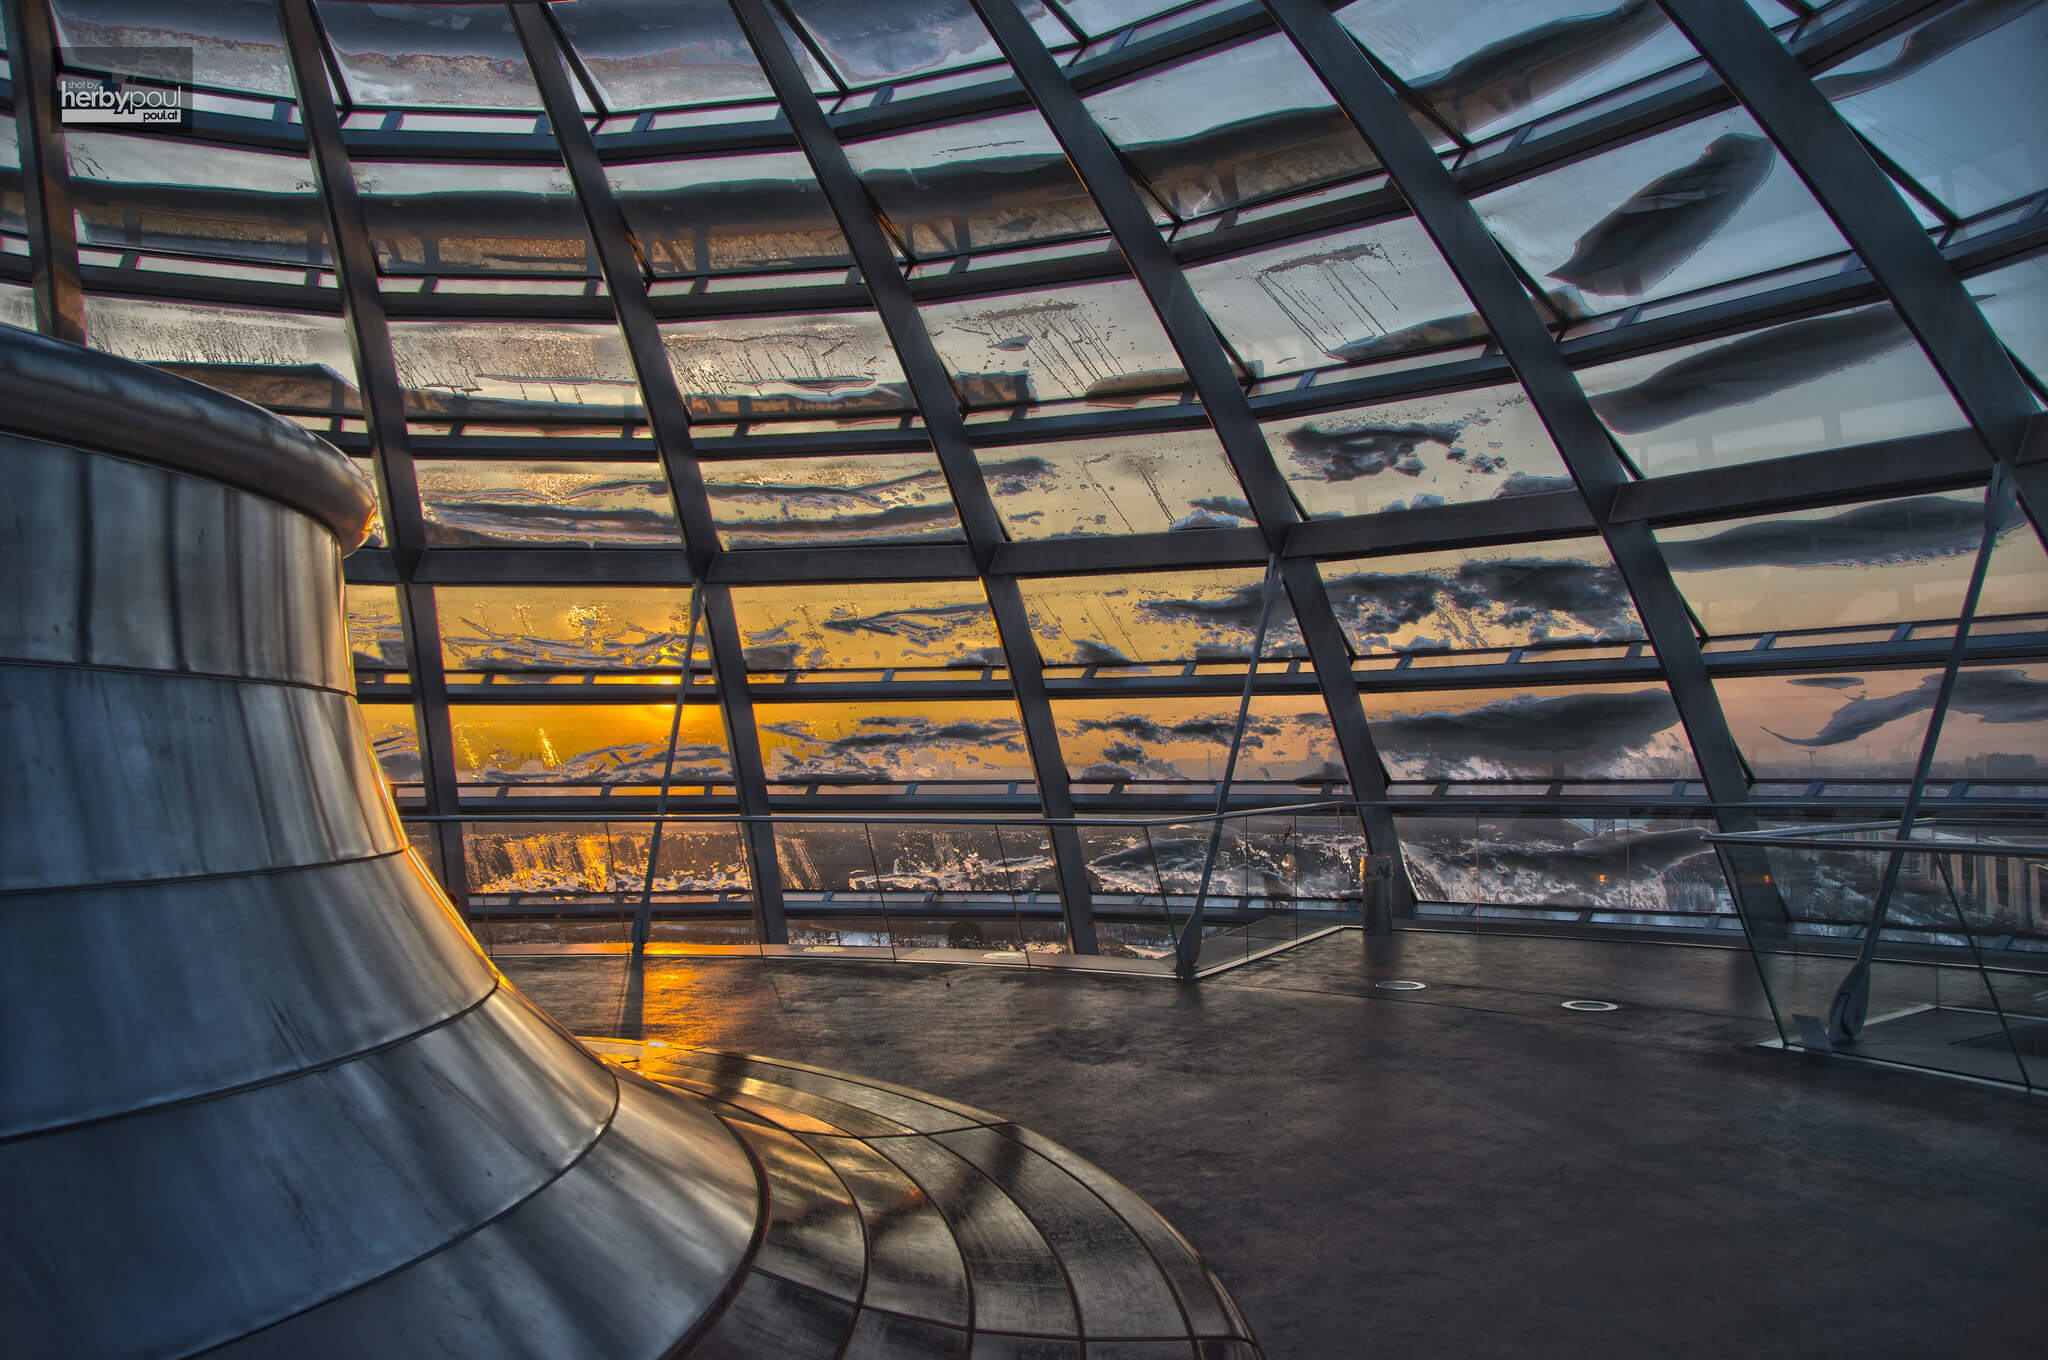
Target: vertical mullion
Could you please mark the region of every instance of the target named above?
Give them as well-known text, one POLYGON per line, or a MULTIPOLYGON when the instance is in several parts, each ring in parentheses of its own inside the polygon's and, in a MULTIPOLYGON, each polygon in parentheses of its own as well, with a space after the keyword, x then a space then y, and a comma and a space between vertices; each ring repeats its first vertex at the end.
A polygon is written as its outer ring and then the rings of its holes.
MULTIPOLYGON (((1282 555, 1289 528, 1300 519, 1287 485, 1271 455, 1224 344, 1147 211, 1117 151, 1091 117, 1073 85, 1012 0, 972 0, 979 13, 1090 194, 1170 340, 1222 444, 1270 553, 1282 555)), ((1385 801, 1386 777, 1351 675, 1351 657, 1313 562, 1283 566, 1284 577, 1370 842, 1376 853, 1399 854, 1394 822, 1385 801)), ((1399 895, 1404 909, 1414 900, 1403 875, 1399 895)))
POLYGON ((763 943, 785 944, 787 933, 780 866, 774 852, 769 799, 743 653, 727 586, 709 580, 718 553, 716 528, 691 435, 686 404, 668 358, 630 233, 571 87, 562 52, 538 5, 515 3, 507 6, 537 83, 544 108, 582 209, 647 411, 694 580, 703 582, 708 640, 749 859, 757 931, 763 943))
POLYGON ((1962 283, 1855 132, 1815 86, 1798 61, 1748 6, 1711 0, 1659 0, 1661 4, 1798 173, 1891 300, 1997 461, 2007 466, 2036 532, 2048 537, 2048 467, 2018 462, 2035 405, 2021 375, 1962 283))
POLYGON ((32 287, 37 329, 43 334, 78 344, 86 343, 75 223, 70 198, 67 155, 56 109, 54 36, 47 0, 0 0, 10 44, 8 56, 25 199, 25 215, 31 250, 32 287))
POLYGON ((1059 745, 1040 659, 1016 579, 991 574, 991 565, 1005 532, 981 474, 950 376, 933 344, 877 216, 828 119, 808 87, 764 0, 734 0, 733 7, 840 226, 872 301, 896 351, 948 485, 990 604, 1022 722, 1042 809, 1048 819, 1061 900, 1072 947, 1078 954, 1098 952, 1092 903, 1067 771, 1059 745))
POLYGON ((466 910, 468 896, 460 810, 440 634, 432 587, 418 579, 426 550, 426 537, 401 389, 392 357, 389 326, 378 291, 376 262, 328 79, 323 43, 308 0, 276 0, 314 170, 326 209, 332 256, 374 460, 382 512, 397 574, 402 627, 413 691, 425 797, 432 822, 443 882, 451 898, 466 910))
MULTIPOLYGON (((1646 522, 1612 520, 1615 495, 1630 479, 1622 458, 1574 376, 1514 268, 1371 61, 1334 16, 1316 0, 1266 0, 1266 5, 1370 144, 1489 328, 1561 453, 1631 594, 1668 684, 1723 830, 1753 830, 1746 769, 1708 674, 1689 612, 1646 522)), ((1782 913, 1759 856, 1744 855, 1734 891, 1738 905, 1761 928, 1774 929, 1782 913)))

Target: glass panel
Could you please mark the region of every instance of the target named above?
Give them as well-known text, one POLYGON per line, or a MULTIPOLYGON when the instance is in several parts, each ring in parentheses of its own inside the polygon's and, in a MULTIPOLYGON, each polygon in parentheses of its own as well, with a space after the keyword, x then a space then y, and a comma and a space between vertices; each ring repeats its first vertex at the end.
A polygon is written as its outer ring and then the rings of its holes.
POLYGON ((1714 685, 1730 727, 1755 777, 1760 779, 1901 778, 1912 775, 1940 674, 1926 669, 1793 676, 1775 675, 1716 679, 1714 685))
POLYGON ((1513 648, 1560 641, 1633 641, 1645 636, 1626 585, 1601 539, 1590 538, 1319 564, 1333 608, 1355 655, 1384 651, 1513 648))
POLYGON ((244 260, 324 266, 329 262, 323 211, 306 157, 205 144, 190 138, 125 136, 71 126, 64 137, 80 246, 180 251, 244 260))
POLYGON ((1061 7, 1067 17, 1091 37, 1109 33, 1174 8, 1186 0, 1063 0, 1061 7))
POLYGON ((2042 56, 2048 49, 2048 9, 2038 4, 1970 3, 1952 8, 1835 66, 1815 82, 1846 120, 1953 213, 1965 217, 2035 193, 2048 184, 2048 154, 2037 131, 2048 124, 2048 89, 2040 79, 2042 56))
MULTIPOLYGON (((1124 699, 1055 700, 1052 705, 1062 750, 1073 779, 1084 782, 1211 782, 1223 778, 1239 706, 1237 696, 1149 697, 1137 703, 1124 699)), ((1254 695, 1235 772, 1235 782, 1344 783, 1346 779, 1334 734, 1320 699, 1311 695, 1254 695)))
MULTIPOLYGON (((1264 571, 1250 566, 1168 574, 1094 576, 1072 579, 1026 578, 1019 581, 1028 617, 1047 665, 1125 665, 1162 662, 1247 660, 1255 638, 1264 596, 1264 571)), ((1265 657, 1299 657, 1306 654, 1284 589, 1276 594, 1266 634, 1265 657)))
POLYGON ((203 5, 134 5, 124 0, 52 0, 51 15, 60 49, 120 47, 174 48, 191 50, 195 84, 291 99, 295 93, 273 6, 268 0, 213 0, 203 5))
POLYGON ((440 321, 394 321, 389 325, 393 355, 409 414, 458 419, 534 419, 619 420, 640 414, 640 395, 623 338, 614 325, 558 322, 440 321))
POLYGON ((415 465, 431 547, 500 546, 677 546, 680 537, 661 468, 649 464, 502 462, 422 460, 415 465))
POLYGON ((1014 701, 978 701, 805 704, 756 703, 755 714, 769 782, 890 783, 913 781, 1030 781, 1033 775, 1014 701))
POLYGON ((551 12, 609 109, 634 110, 742 99, 771 99, 772 91, 725 0, 608 0, 602 4, 565 5, 551 12))
POLYGON ((953 123, 847 144, 847 155, 890 226, 916 256, 940 256, 1105 231, 1105 224, 1046 123, 1034 110, 953 123))
POLYGON ((734 549, 798 546, 836 546, 864 542, 955 542, 963 540, 954 506, 935 456, 921 453, 866 456, 721 460, 703 465, 707 492, 723 546, 734 549))
POLYGON ((1187 269, 1185 274, 1211 318, 1253 376, 1262 377, 1368 361, 1409 351, 1467 340, 1486 333, 1465 295, 1415 218, 1403 218, 1334 236, 1305 241, 1187 269))
POLYGON ((868 668, 999 667, 1005 664, 989 606, 979 582, 929 581, 908 582, 731 588, 732 599, 749 671, 828 671, 868 668))
MULTIPOLYGON (((1956 618, 1983 531, 1983 493, 1967 491, 1817 510, 1783 512, 1736 521, 1658 530, 1655 535, 1684 595, 1707 632, 1714 636, 1956 618)), ((2048 559, 2031 529, 2018 522, 2002 532, 1977 611, 1980 617, 2048 609, 2048 559)))
POLYGON ((353 667, 357 671, 405 671, 408 665, 400 613, 397 587, 349 583, 346 587, 347 635, 353 667))
POLYGON ((1476 199, 1474 205, 1497 238, 1535 277, 1563 285, 1555 294, 1566 311, 1600 312, 1712 286, 1846 251, 1846 243, 1795 172, 1745 112, 1732 109, 1579 161, 1476 199))
MULTIPOLYGON (((658 786, 666 763, 675 708, 672 704, 611 705, 586 703, 570 705, 450 705, 457 779, 465 785, 513 785, 520 784, 658 786)), ((674 782, 719 781, 729 777, 720 713, 715 703, 685 703, 673 759, 674 782)))
MULTIPOLYGON (((0 114, 0 230, 18 235, 26 234, 24 185, 21 174, 15 119, 9 114, 0 114)), ((20 243, 18 248, 26 253, 26 243, 20 243)))
POLYGON ((660 326, 669 360, 694 420, 721 421, 816 415, 864 415, 913 409, 905 379, 880 318, 871 312, 800 316, 766 316, 669 323, 660 326))
POLYGON ((1659 683, 1503 690, 1451 690, 1400 694, 1368 689, 1360 695, 1384 764, 1395 779, 1519 779, 1546 778, 1683 779, 1698 775, 1669 690, 1659 683))
MULTIPOLYGON (((539 822, 535 823, 464 823, 464 842, 467 879, 472 895, 566 897, 600 894, 635 896, 645 889, 651 823, 539 822)), ((658 895, 709 896, 747 892, 750 881, 737 827, 727 822, 673 822, 664 827, 653 887, 658 895)))
POLYGON ((1415 398, 1265 422, 1261 427, 1295 494, 1311 517, 1362 515, 1571 489, 1574 485, 1538 415, 1519 386, 1511 385, 1415 398))
POLYGON ((1694 57, 1693 48, 1666 19, 1654 0, 1631 0, 1589 12, 1586 0, 1520 0, 1449 6, 1430 0, 1359 0, 1340 11, 1339 20, 1448 122, 1475 139, 1600 95, 1694 57))
POLYGON ((409 705, 387 704, 364 704, 361 708, 368 737, 382 775, 387 783, 395 786, 420 784, 423 776, 414 709, 409 705))
POLYGON ((2038 380, 2048 377, 2048 254, 2041 254, 1968 278, 1967 287, 1997 335, 2038 380))
POLYGON ((1378 167, 1377 159, 1333 101, 1290 39, 1279 33, 1243 43, 1092 93, 1086 99, 1090 113, 1160 200, 1178 218, 1218 212, 1243 202, 1358 176, 1378 167))
POLYGON ((423 164, 355 161, 354 173, 381 272, 399 275, 596 274, 583 217, 566 171, 558 166, 457 163, 423 164))
POLYGON ((1604 423, 1645 476, 1659 476, 1961 427, 1967 423, 1942 380, 1889 304, 1879 304, 1582 370, 1577 375, 1604 423))
POLYGON ((524 53, 503 6, 478 4, 365 4, 315 0, 322 28, 353 103, 387 106, 539 110, 540 103, 524 53))
MULTIPOLYGON (((855 6, 839 0, 793 0, 787 8, 824 53, 843 82, 850 86, 880 83, 1001 59, 1000 51, 967 0, 867 0, 855 6)), ((1027 0, 1023 7, 1034 29, 1049 46, 1072 41, 1067 32, 1040 5, 1027 0)))
POLYGON ((29 288, 7 283, 0 283, 0 323, 32 331, 36 328, 33 294, 29 288))
MULTIPOLYGON (((445 668, 452 671, 592 670, 681 669, 690 627, 690 592, 687 588, 573 587, 442 587, 434 588, 445 668)), ((709 657, 701 623, 695 653, 700 667, 709 657)))
POLYGON ((2036 779, 2048 765, 2048 662, 2022 665, 1963 667, 1959 672, 1938 745, 1931 776, 2000 779, 2036 779))
POLYGON ((707 272, 764 268, 819 268, 851 265, 847 245, 802 154, 797 152, 768 152, 741 156, 609 165, 606 176, 656 278, 707 272))
POLYGON ((1654 914, 1723 914, 1733 909, 1719 861, 1705 836, 1717 829, 1710 820, 1642 817, 1476 815, 1459 817, 1396 816, 1403 857, 1419 898, 1428 901, 1567 907, 1654 914))
POLYGON ((1252 515, 1215 433, 1205 429, 976 449, 982 474, 1012 540, 1239 527, 1252 524, 1252 515))
POLYGON ((1139 392, 1180 386, 1186 381, 1179 360, 1138 284, 1130 279, 1007 295, 922 304, 920 310, 932 340, 969 407, 1080 397, 1110 401, 1139 392))
POLYGON ((85 299, 87 337, 93 347, 148 364, 271 408, 312 412, 359 411, 351 352, 340 316, 334 316, 94 295, 85 299))

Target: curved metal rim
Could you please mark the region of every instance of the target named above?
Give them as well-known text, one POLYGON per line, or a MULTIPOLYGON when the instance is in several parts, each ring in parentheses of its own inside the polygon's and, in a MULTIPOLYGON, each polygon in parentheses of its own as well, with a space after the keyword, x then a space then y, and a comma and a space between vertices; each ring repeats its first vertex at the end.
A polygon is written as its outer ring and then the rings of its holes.
POLYGON ((0 428, 21 436, 113 454, 194 474, 268 497, 311 517, 332 531, 346 552, 362 544, 376 503, 369 483, 344 454, 317 436, 248 402, 145 365, 0 324, 0 428))

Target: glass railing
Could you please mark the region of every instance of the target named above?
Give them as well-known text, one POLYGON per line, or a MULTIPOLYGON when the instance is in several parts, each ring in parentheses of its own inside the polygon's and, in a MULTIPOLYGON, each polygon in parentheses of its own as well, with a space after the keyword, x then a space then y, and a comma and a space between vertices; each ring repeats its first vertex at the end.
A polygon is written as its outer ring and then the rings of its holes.
MULTIPOLYGON (((1027 818, 999 815, 881 815, 779 814, 766 819, 781 880, 782 930, 761 915, 749 877, 745 817, 692 812, 604 819, 573 815, 460 815, 467 908, 473 931, 490 953, 611 952, 642 942, 649 953, 827 957, 1080 969, 1196 976, 1244 962, 1364 919, 1368 898, 1385 891, 1392 866, 1368 851, 1356 803, 1334 801, 1169 818, 1027 818), (1075 839, 1086 876, 1096 948, 1077 951, 1062 901, 1053 847, 1055 835, 1075 839)), ((416 847, 429 856, 426 821, 414 821, 416 847)))
POLYGON ((2033 1088, 2048 1084, 2048 827, 2036 819, 1920 818, 1904 828, 1896 821, 1750 832, 1711 837, 1732 878, 1740 867, 1761 890, 1746 918, 1747 934, 1785 1045, 2033 1088))

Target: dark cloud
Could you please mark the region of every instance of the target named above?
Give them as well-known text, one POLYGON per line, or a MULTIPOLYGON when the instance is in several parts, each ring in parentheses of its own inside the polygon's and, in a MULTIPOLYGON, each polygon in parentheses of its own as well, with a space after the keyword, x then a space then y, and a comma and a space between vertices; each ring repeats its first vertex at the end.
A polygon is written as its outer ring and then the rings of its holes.
POLYGON ((1625 434, 1660 429, 1684 419, 1756 401, 1783 390, 1863 362, 1910 343, 1912 338, 1889 305, 1772 327, 1671 363, 1637 384, 1592 399, 1594 407, 1612 428, 1625 434))
POLYGON ((1612 565, 1543 558, 1510 558, 1472 561, 1460 567, 1453 577, 1457 586, 1472 593, 1471 608, 1491 603, 1503 611, 1502 623, 1515 626, 1555 612, 1576 618, 1604 637, 1640 638, 1641 632, 1634 619, 1631 598, 1619 573, 1612 565))
POLYGON ((1079 664, 1106 666, 1135 664, 1132 660, 1116 649, 1084 639, 1075 643, 1076 658, 1079 664))
POLYGON ((1975 38, 2033 10, 2039 0, 1969 0, 1914 30, 1891 60, 1867 69, 1819 77, 1813 83, 1832 103, 1908 76, 1975 38))
POLYGON ((1380 747, 1391 755, 1426 759, 1432 768, 1450 772, 1452 766, 1468 761, 1554 753, 1587 759, 1639 749, 1678 720, 1669 693, 1659 688, 1623 692, 1593 691, 1546 697, 1511 696, 1464 712, 1429 712, 1374 719, 1371 728, 1380 747))
POLYGON ((1767 138, 1729 133, 1714 140, 1693 163, 1650 182, 1598 222, 1578 240, 1573 256, 1549 275, 1599 295, 1636 295, 1653 287, 1691 257, 1731 220, 1769 175, 1776 157, 1767 138))
POLYGON ((1420 77, 1410 84, 1423 99, 1463 125, 1474 125, 1505 116, 1547 95, 1665 30, 1666 23, 1654 0, 1627 0, 1612 10, 1560 19, 1515 33, 1482 48, 1440 72, 1420 77))
MULTIPOLYGON (((1949 712, 1974 716, 1995 724, 2048 722, 2048 681, 2036 680, 2017 668, 1960 671, 1949 705, 1949 712)), ((1914 689, 1892 696, 1852 699, 1834 712, 1818 734, 1803 739, 1765 728, 1771 735, 1789 744, 1804 747, 1826 747, 1857 739, 1890 723, 1932 709, 1941 681, 1940 675, 1929 675, 1914 689)))
POLYGON ((1662 544, 1665 557, 1672 570, 1690 572, 1760 566, 1873 565, 1975 553, 1980 543, 1985 520, 1983 506, 1938 495, 1854 507, 1821 518, 1768 520, 1738 525, 1696 540, 1662 544))
POLYGON ((1495 500, 1573 490, 1576 485, 1569 476, 1535 476, 1517 470, 1497 489, 1491 499, 1495 500))
POLYGON ((1413 476, 1421 472, 1425 465, 1418 451, 1427 444, 1439 445, 1454 459, 1463 453, 1455 446, 1467 422, 1442 423, 1370 424, 1334 431, 1317 429, 1311 422, 1287 433, 1286 438, 1292 449, 1290 460, 1320 480, 1335 483, 1373 476, 1389 470, 1413 476))
POLYGON ((1041 457, 1027 456, 981 463, 981 473, 992 496, 1004 496, 1024 494, 1040 487, 1054 476, 1053 464, 1041 457))
POLYGON ((1618 572, 1610 565, 1543 558, 1510 558, 1468 562, 1444 577, 1429 573, 1354 573, 1327 583, 1333 606, 1363 635, 1386 635, 1420 623, 1443 610, 1486 611, 1497 625, 1516 626, 1534 624, 1552 613, 1575 618, 1601 637, 1639 638, 1641 633, 1633 618, 1631 600, 1618 572))
MULTIPOLYGON (((1235 713, 1227 716, 1197 718, 1171 724, 1163 724, 1139 715, 1124 715, 1109 719, 1080 719, 1076 730, 1083 732, 1113 732, 1150 746, 1159 746, 1175 740, 1196 740, 1228 746, 1236 729, 1235 713)), ((1263 746, 1263 737, 1279 734, 1282 725, 1275 720, 1253 716, 1246 723, 1244 743, 1245 748, 1263 746)), ((1128 750, 1128 743, 1119 748, 1128 750)))

